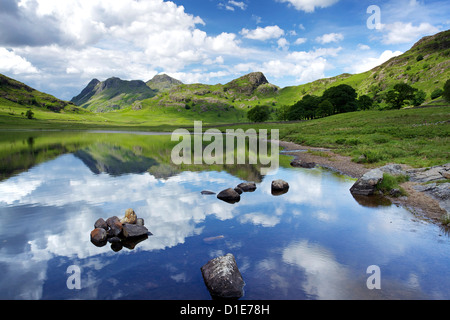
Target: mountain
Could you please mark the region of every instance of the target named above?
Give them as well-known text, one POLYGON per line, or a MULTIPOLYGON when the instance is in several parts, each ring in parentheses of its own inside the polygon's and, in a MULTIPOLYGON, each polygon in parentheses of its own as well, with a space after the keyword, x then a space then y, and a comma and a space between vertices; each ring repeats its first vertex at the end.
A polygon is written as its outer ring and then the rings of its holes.
POLYGON ((150 98, 156 96, 156 91, 151 89, 142 80, 136 80, 126 81, 116 77, 112 77, 102 82, 96 79, 91 80, 87 86, 82 90, 80 94, 72 98, 71 102, 90 111, 101 112, 111 111, 125 108, 133 105, 134 102, 150 98))
POLYGON ((19 105, 33 108, 37 108, 54 112, 75 112, 80 111, 73 103, 58 99, 52 95, 41 92, 21 82, 0 74, 0 104, 19 105))
POLYGON ((150 80, 146 82, 146 85, 150 88, 158 92, 162 92, 170 90, 172 88, 183 84, 182 82, 169 76, 165 74, 159 74, 161 75, 156 75, 150 80))

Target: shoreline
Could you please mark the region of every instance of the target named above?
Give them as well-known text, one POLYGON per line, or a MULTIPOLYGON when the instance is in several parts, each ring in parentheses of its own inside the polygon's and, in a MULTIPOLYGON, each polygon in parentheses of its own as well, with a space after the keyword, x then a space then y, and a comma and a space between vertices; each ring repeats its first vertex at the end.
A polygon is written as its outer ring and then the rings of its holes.
MULTIPOLYGON (((374 168, 369 168, 362 164, 353 162, 350 157, 337 154, 328 148, 312 147, 301 145, 291 142, 279 140, 279 146, 283 149, 281 154, 294 156, 294 160, 299 160, 307 162, 313 162, 318 165, 351 177, 357 179, 361 177, 366 173, 374 168)), ((441 222, 441 216, 447 212, 439 206, 439 202, 424 192, 418 191, 413 187, 419 183, 409 181, 401 184, 408 195, 396 198, 388 196, 382 196, 391 201, 391 203, 405 208, 418 218, 429 221, 438 225, 445 227, 441 222)), ((404 169, 412 169, 405 165, 404 169)))

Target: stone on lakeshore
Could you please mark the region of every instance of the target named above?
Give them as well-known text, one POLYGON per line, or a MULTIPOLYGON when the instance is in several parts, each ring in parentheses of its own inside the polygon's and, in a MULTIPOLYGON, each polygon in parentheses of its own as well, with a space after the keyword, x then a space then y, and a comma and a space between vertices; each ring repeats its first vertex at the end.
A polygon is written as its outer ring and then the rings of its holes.
POLYGON ((205 190, 200 192, 202 193, 200 194, 205 195, 213 195, 217 193, 214 192, 205 190))
POLYGON ((217 195, 217 198, 226 202, 231 203, 235 203, 240 201, 240 195, 234 189, 230 188, 227 189, 222 191, 217 195))
POLYGON ((289 188, 289 184, 286 181, 280 179, 272 181, 271 188, 272 195, 280 195, 285 193, 288 192, 289 188))
POLYGON ((125 217, 120 220, 120 221, 122 224, 126 223, 131 224, 135 224, 136 222, 137 217, 136 214, 133 209, 127 209, 125 213, 125 217))
POLYGON ((376 190, 377 184, 381 182, 383 178, 383 172, 379 169, 374 169, 369 171, 356 181, 354 185, 350 188, 351 194, 362 195, 370 195, 374 194, 376 190))
POLYGON ((95 228, 95 229, 91 231, 90 238, 92 243, 97 246, 102 246, 106 244, 107 240, 107 233, 105 229, 101 228, 95 228))
POLYGON ((237 266, 236 261, 233 255, 229 253, 229 254, 211 260, 201 268, 202 275, 206 286, 213 299, 240 299, 243 295, 243 288, 245 284, 241 274, 237 266))
POLYGON ((316 165, 316 163, 312 162, 308 162, 300 160, 296 159, 298 160, 294 160, 289 164, 293 167, 311 168, 314 168, 316 165))
POLYGON ((240 183, 237 187, 241 189, 244 192, 252 192, 256 190, 256 186, 255 182, 243 182, 245 183, 240 183))

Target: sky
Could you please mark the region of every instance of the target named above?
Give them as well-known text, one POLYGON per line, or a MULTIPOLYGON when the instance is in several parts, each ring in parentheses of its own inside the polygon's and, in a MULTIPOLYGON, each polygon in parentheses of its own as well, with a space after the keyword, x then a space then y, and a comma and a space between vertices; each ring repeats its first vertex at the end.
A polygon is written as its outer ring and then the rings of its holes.
POLYGON ((259 71, 264 73, 269 82, 281 87, 300 85, 322 78, 335 76, 344 73, 358 73, 366 71, 406 51, 422 37, 450 29, 450 2, 446 0, 427 1, 409 0, 358 1, 354 0, 76 0, 0 0, 0 73, 25 83, 36 89, 66 100, 76 96, 94 78, 103 81, 113 76, 126 80, 149 80, 157 74, 165 73, 186 83, 223 84, 248 73, 259 71))

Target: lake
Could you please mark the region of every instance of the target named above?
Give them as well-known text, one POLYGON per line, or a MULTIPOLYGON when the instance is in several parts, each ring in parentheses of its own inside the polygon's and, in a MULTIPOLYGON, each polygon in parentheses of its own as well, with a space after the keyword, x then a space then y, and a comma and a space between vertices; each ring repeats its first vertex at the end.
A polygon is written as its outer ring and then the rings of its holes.
POLYGON ((440 227, 417 217, 407 210, 385 201, 354 198, 348 191, 356 180, 323 168, 306 169, 289 167, 290 157, 280 156, 280 169, 270 175, 262 176, 257 165, 173 165, 169 156, 174 145, 169 135, 120 133, 78 132, 0 132, 0 299, 118 299, 211 300, 199 269, 211 259, 229 253, 234 255, 245 283, 243 300, 340 299, 450 299, 450 241, 448 232, 440 227), (101 247, 94 246, 89 239, 96 219, 114 216, 123 217, 127 208, 133 208, 152 234, 141 241, 114 251, 109 243, 101 247), (240 202, 232 204, 221 201, 214 195, 202 195, 201 190, 217 192, 246 181, 255 181, 257 191, 242 193, 240 202), (368 266, 379 266, 381 289, 368 289, 368 266), (277 196, 271 195, 271 181, 282 178, 291 185, 287 193, 277 196), (76 266, 80 272, 81 288, 69 288, 70 266, 76 266))

